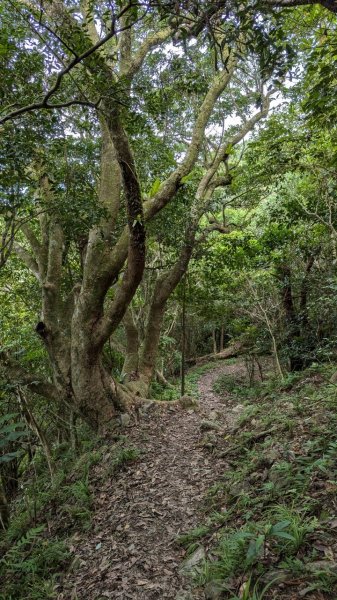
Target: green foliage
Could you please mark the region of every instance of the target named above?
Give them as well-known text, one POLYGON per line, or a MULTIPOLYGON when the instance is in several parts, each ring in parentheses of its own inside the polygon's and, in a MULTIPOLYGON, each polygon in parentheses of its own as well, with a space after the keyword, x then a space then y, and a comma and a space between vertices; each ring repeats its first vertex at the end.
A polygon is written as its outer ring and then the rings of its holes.
MULTIPOLYGON (((321 398, 314 384, 301 386, 301 376, 286 372, 336 358, 337 323, 336 242, 337 215, 335 93, 336 26, 328 14, 317 8, 287 10, 260 2, 227 2, 218 4, 213 2, 144 3, 145 20, 136 4, 124 12, 124 1, 118 0, 114 7, 123 11, 123 23, 114 22, 116 45, 111 41, 65 76, 52 101, 65 104, 63 109, 33 112, 2 127, 0 224, 6 252, 0 283, 2 344, 29 377, 42 376, 49 382, 61 371, 47 360, 55 350, 35 334, 36 322, 53 290, 45 284, 46 267, 35 278, 11 250, 13 238, 33 273, 46 249, 44 222, 62 227, 63 237, 59 261, 61 281, 55 302, 58 312, 50 339, 69 336, 73 300, 81 286, 88 240, 101 251, 104 287, 110 288, 97 311, 100 319, 113 296, 119 302, 120 282, 109 282, 111 260, 128 218, 123 190, 118 217, 110 218, 107 197, 101 205, 97 196, 102 182, 100 124, 105 108, 117 106, 122 128, 134 153, 140 188, 150 213, 160 192, 163 210, 147 223, 146 271, 133 302, 142 340, 148 315, 142 310, 151 297, 157 279, 178 261, 196 197, 200 202, 198 187, 208 165, 215 164, 217 148, 226 140, 226 156, 215 175, 228 175, 228 186, 217 188, 203 209, 186 286, 177 288, 170 300, 160 344, 160 360, 165 374, 178 374, 180 366, 182 297, 186 295, 188 356, 212 352, 212 332, 218 340, 225 327, 225 341, 240 340, 251 368, 251 380, 223 377, 214 384, 215 392, 248 403, 239 419, 233 462, 222 483, 212 489, 213 521, 182 538, 191 545, 209 534, 215 522, 228 528, 219 546, 219 561, 204 567, 210 574, 218 568, 222 579, 243 569, 257 569, 270 551, 276 562, 297 560, 308 552, 308 540, 321 526, 319 501, 311 499, 315 478, 322 480, 328 499, 335 490, 337 453, 331 425, 336 425, 333 385, 326 385, 321 398), (232 47, 243 36, 246 51, 238 56, 237 68, 224 94, 218 96, 194 165, 186 169, 184 157, 190 140, 199 134, 198 112, 214 79, 227 67, 226 43, 232 47), (123 70, 115 61, 121 53, 120 28, 132 24, 133 52, 148 36, 172 27, 172 38, 151 48, 132 82, 130 95, 124 74, 115 86, 107 74, 113 69, 116 79, 123 70), (231 141, 238 129, 262 104, 262 91, 279 90, 278 106, 274 103, 272 116, 238 147, 231 141), (275 378, 255 382, 254 359, 273 353, 285 375, 282 384, 275 378), (322 405, 329 413, 329 423, 307 419, 308 405, 312 413, 322 405), (100 101, 99 111, 72 105, 75 99, 100 101), (268 456, 273 449, 273 432, 283 449, 269 465, 268 456), (229 513, 222 516, 216 499, 224 494, 229 513), (305 427, 310 431, 300 450, 292 443, 296 436, 307 436, 305 427), (41 178, 48 175, 50 194, 41 193, 41 178), (173 184, 174 202, 167 202, 163 192, 173 184), (184 173, 182 179, 174 176, 165 184, 176 168, 184 173), (192 36, 191 15, 198 25, 192 36)), ((34 414, 50 440, 57 473, 52 484, 34 435, 28 455, 27 434, 16 413, 15 384, 26 378, 18 374, 9 385, 7 371, 0 392, 0 468, 17 463, 22 495, 13 506, 13 518, 3 543, 10 546, 0 564, 19 581, 17 590, 9 588, 9 596, 19 597, 26 585, 31 597, 50 597, 53 576, 67 557, 61 546, 53 545, 38 524, 56 512, 63 531, 90 527, 93 503, 89 469, 102 460, 106 449, 81 448, 81 458, 73 457, 74 449, 57 441, 70 432, 57 405, 29 392, 34 414)), ((14 0, 0 6, 0 63, 3 80, 0 93, 4 113, 39 100, 55 84, 57 71, 91 46, 84 16, 79 17, 77 4, 68 0, 69 19, 59 19, 60 35, 52 35, 52 18, 43 10, 39 18, 14 0), (70 31, 61 31, 66 22, 70 31)), ((118 477, 118 471, 139 459, 139 451, 120 440, 110 455, 107 474, 118 477)), ((87 25, 97 25, 101 35, 111 30, 111 6, 89 2, 87 25)), ((103 366, 117 378, 122 371, 123 351, 111 349, 110 340, 104 349, 103 366)), ((180 381, 167 387, 154 382, 150 394, 164 401, 180 397, 180 381)), ((214 366, 206 365, 186 373, 186 394, 197 397, 199 376, 214 366)), ((266 589, 259 592, 253 575, 240 595, 255 598, 265 595, 266 589)), ((94 286, 99 278, 86 271, 85 282, 94 286)), ((319 590, 333 585, 326 574, 319 590)), ((125 342, 123 331, 116 332, 122 348, 125 342)), ((305 371, 310 379, 322 371, 305 371)))
POLYGON ((140 452, 137 448, 131 447, 119 448, 114 455, 112 462, 112 472, 116 472, 120 470, 129 464, 134 462, 138 460, 140 456, 140 452))
POLYGON ((282 522, 288 523, 289 541, 287 545, 287 553, 292 554, 296 554, 299 550, 307 541, 307 536, 320 526, 317 518, 312 516, 307 518, 300 509, 290 508, 283 505, 274 507, 273 512, 274 517, 286 520, 282 522))
MULTIPOLYGON (((195 397, 199 397, 199 390, 198 383, 201 375, 214 369, 215 364, 211 362, 202 365, 193 367, 187 370, 185 376, 185 395, 195 397)), ((151 387, 151 394, 154 398, 165 401, 171 401, 179 399, 181 396, 181 378, 171 380, 170 387, 164 386, 157 382, 152 382, 151 387)))
POLYGON ((8 446, 13 446, 14 442, 16 446, 18 442, 24 440, 27 436, 27 430, 24 423, 16 420, 19 415, 15 413, 10 414, 6 414, 0 418, 0 463, 8 462, 20 456, 23 450, 19 448, 13 451, 8 451, 8 446))
POLYGON ((40 453, 36 454, 30 468, 29 477, 25 476, 22 482, 23 491, 13 504, 11 520, 7 531, 2 533, 0 539, 0 576, 2 583, 0 598, 31 598, 37 600, 56 597, 55 585, 72 559, 67 541, 72 531, 89 530, 91 525, 93 502, 91 477, 96 465, 103 465, 109 455, 109 462, 106 471, 99 469, 105 478, 107 474, 115 478, 121 469, 138 460, 140 453, 138 449, 128 445, 126 436, 120 436, 112 447, 94 436, 88 437, 88 431, 79 429, 80 454, 76 454, 67 442, 60 445, 53 450, 53 459, 57 470, 52 483, 44 456, 40 453))
POLYGON ((56 597, 54 589, 55 577, 69 562, 71 554, 64 541, 56 539, 52 540, 44 537, 45 526, 40 526, 29 529, 0 559, 0 575, 2 583, 2 590, 0 594, 0 598, 7 599, 16 598, 20 599, 29 598, 33 600, 42 600, 56 597))
POLYGON ((211 556, 216 557, 195 568, 195 576, 200 583, 217 582, 230 598, 235 598, 232 583, 248 579, 247 590, 241 589, 241 595, 247 591, 248 598, 260 598, 259 594, 265 594, 266 577, 273 574, 270 590, 277 594, 278 584, 285 577, 298 577, 305 588, 331 593, 335 590, 336 581, 334 562, 320 559, 320 544, 328 547, 333 541, 334 534, 326 524, 335 518, 333 499, 336 487, 337 457, 335 430, 337 423, 335 407, 335 386, 328 382, 334 367, 327 365, 314 365, 304 372, 290 374, 282 380, 270 377, 249 388, 240 368, 236 377, 220 379, 219 391, 225 390, 228 404, 239 401, 244 403, 241 415, 237 418, 235 439, 226 435, 226 460, 230 461, 220 481, 210 489, 208 499, 209 513, 206 523, 185 534, 183 540, 186 546, 197 540, 199 544, 211 545, 211 556), (302 405, 305 409, 305 427, 303 427, 302 405))
POLYGON ((264 586, 261 586, 259 580, 254 584, 252 577, 250 576, 248 580, 244 583, 244 588, 240 596, 235 595, 230 597, 230 600, 263 600, 266 596, 269 589, 275 582, 271 582, 264 586))
POLYGON ((235 396, 244 398, 256 395, 256 388, 259 387, 259 383, 252 387, 246 377, 238 378, 237 376, 228 374, 222 374, 217 378, 213 384, 213 391, 220 395, 224 394, 229 393, 235 396))
POLYGON ((200 526, 183 534, 182 534, 177 537, 177 543, 178 543, 188 548, 188 553, 191 549, 191 545, 195 545, 194 543, 205 536, 210 530, 209 526, 205 525, 200 526))

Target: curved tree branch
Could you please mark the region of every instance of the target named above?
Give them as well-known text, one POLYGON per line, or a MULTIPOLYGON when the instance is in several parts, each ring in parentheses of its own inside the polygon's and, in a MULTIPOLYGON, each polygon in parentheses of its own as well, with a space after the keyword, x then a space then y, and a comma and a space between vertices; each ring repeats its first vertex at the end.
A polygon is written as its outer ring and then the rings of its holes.
POLYGON ((13 242, 13 249, 17 255, 36 278, 41 284, 41 277, 38 264, 34 257, 22 246, 20 244, 13 242))

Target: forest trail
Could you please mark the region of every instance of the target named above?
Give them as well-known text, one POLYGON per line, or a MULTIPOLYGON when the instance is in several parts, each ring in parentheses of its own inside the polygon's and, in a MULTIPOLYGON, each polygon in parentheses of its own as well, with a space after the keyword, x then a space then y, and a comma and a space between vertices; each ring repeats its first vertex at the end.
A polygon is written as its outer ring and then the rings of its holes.
MULTIPOLYGON (((219 478, 226 468, 226 462, 206 447, 205 437, 224 443, 224 434, 230 430, 237 416, 237 410, 230 407, 225 398, 217 396, 212 390, 213 381, 222 373, 238 373, 245 368, 241 362, 217 365, 201 377, 199 382, 200 408, 198 412, 175 405, 162 407, 157 403, 151 407, 139 423, 127 429, 128 444, 141 450, 140 459, 110 477, 102 476, 107 464, 95 467, 90 481, 94 500, 94 515, 90 532, 75 535, 72 541, 76 566, 63 583, 63 587, 58 596, 59 600, 79 599, 98 600, 108 598, 128 600, 196 600, 204 597, 202 592, 195 589, 191 592, 191 579, 181 572, 185 553, 176 542, 177 536, 195 527, 202 522, 203 509, 207 491, 219 478), (209 420, 213 419, 216 410, 216 428, 207 431, 209 420)), ((105 463, 110 462, 107 455, 105 463)))

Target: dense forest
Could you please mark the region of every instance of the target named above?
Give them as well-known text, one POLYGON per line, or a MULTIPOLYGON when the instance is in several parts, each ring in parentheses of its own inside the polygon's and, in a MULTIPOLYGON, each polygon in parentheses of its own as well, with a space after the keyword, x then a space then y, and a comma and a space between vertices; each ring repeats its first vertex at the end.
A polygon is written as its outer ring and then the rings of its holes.
POLYGON ((337 128, 337 0, 2 0, 0 7, 0 157, 0 599, 247 600, 337 600, 337 128))

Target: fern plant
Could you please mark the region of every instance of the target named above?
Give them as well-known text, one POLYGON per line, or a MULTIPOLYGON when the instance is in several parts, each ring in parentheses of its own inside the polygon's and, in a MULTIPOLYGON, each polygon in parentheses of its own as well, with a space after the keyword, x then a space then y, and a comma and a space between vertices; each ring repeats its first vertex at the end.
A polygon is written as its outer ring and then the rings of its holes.
POLYGON ((30 529, 17 541, 15 545, 11 546, 0 560, 0 573, 3 566, 8 570, 15 570, 20 564, 22 560, 24 552, 33 545, 37 537, 45 530, 45 526, 38 526, 30 529))
POLYGON ((13 545, 9 548, 0 561, 0 579, 2 583, 2 593, 0 593, 0 600, 16 600, 29 598, 33 600, 44 600, 55 597, 54 591, 55 577, 64 567, 70 556, 70 552, 62 540, 50 540, 45 537, 45 527, 41 525, 30 529, 13 545))
POLYGON ((15 420, 19 415, 15 413, 10 413, 3 415, 0 419, 0 463, 8 462, 17 457, 21 452, 20 448, 14 451, 5 450, 11 442, 15 442, 27 436, 27 430, 24 423, 15 420))

